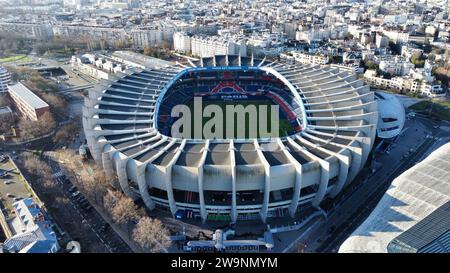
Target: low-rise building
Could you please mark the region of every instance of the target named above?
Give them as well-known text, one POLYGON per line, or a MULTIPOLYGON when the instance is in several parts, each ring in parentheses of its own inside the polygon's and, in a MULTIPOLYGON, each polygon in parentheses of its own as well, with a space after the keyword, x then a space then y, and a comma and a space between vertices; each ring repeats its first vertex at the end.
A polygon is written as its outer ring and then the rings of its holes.
POLYGON ((16 216, 11 223, 14 235, 6 240, 2 246, 3 252, 10 253, 56 253, 60 248, 56 234, 52 228, 52 223, 47 218, 45 213, 32 198, 27 198, 13 203, 13 209, 16 216))
POLYGON ((36 121, 44 114, 49 112, 49 105, 35 94, 23 84, 19 82, 18 84, 8 86, 8 92, 16 107, 24 117, 36 121))

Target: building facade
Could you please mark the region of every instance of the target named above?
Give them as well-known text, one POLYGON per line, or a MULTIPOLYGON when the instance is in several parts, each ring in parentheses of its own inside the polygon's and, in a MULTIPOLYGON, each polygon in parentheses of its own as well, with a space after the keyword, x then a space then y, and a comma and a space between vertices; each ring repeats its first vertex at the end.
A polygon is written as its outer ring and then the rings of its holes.
POLYGON ((53 38, 53 30, 51 24, 43 23, 37 23, 15 22, 0 22, 0 32, 8 33, 12 35, 34 39, 41 40, 47 40, 53 38))
POLYGON ((24 85, 20 82, 14 85, 10 85, 8 88, 8 92, 16 107, 24 117, 35 121, 39 120, 42 115, 49 112, 49 105, 41 99, 24 85))
POLYGON ((0 66, 0 96, 6 94, 8 91, 8 86, 11 82, 11 75, 4 67, 0 66))
POLYGON ((288 54, 284 53, 280 54, 280 59, 292 63, 307 64, 320 65, 324 65, 328 63, 329 61, 329 57, 325 55, 318 55, 301 52, 297 52, 293 51, 288 54))

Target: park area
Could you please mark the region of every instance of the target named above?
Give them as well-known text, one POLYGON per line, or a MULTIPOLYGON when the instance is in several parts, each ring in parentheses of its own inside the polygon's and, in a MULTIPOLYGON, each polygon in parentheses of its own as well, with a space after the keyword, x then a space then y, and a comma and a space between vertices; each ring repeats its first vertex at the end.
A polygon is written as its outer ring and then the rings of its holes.
POLYGON ((27 55, 19 54, 21 55, 17 55, 0 58, 0 64, 10 63, 15 62, 25 63, 33 61, 32 60, 32 58, 25 56, 27 55))
POLYGON ((442 101, 421 101, 411 106, 410 109, 411 109, 419 113, 425 114, 430 116, 430 117, 439 119, 441 120, 450 121, 450 103, 442 101))

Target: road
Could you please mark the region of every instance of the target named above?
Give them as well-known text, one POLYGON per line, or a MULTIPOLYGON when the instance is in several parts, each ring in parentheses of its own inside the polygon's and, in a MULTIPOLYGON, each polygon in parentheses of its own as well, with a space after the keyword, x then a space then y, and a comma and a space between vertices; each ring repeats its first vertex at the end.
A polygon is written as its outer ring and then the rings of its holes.
POLYGON ((45 159, 52 170, 55 175, 56 173, 55 181, 62 190, 65 196, 71 200, 71 204, 83 220, 82 219, 82 223, 88 226, 97 237, 106 247, 110 252, 115 253, 131 253, 133 252, 129 246, 122 239, 109 225, 98 212, 94 209, 86 210, 82 208, 79 203, 75 201, 72 195, 69 190, 73 185, 70 180, 66 179, 59 179, 63 174, 57 162, 46 156, 45 159))
POLYGON ((344 222, 339 218, 343 211, 347 209, 344 205, 332 213, 329 218, 335 226, 339 226, 328 237, 321 246, 316 249, 317 252, 334 252, 345 240, 369 215, 376 206, 395 178, 408 169, 413 166, 417 159, 429 148, 433 145, 433 139, 427 139, 413 155, 403 162, 389 174, 382 174, 373 176, 366 181, 355 193, 354 198, 349 199, 346 203, 354 207, 355 203, 361 205, 357 208, 354 208, 355 212, 348 217, 344 222), (366 194, 359 195, 364 192, 366 194), (356 203, 354 199, 357 199, 356 203))
POLYGON ((342 243, 367 217, 377 204, 389 187, 392 181, 399 175, 419 161, 431 150, 437 148, 435 144, 439 141, 443 143, 447 140, 441 138, 450 137, 450 132, 446 132, 434 127, 437 124, 447 124, 445 123, 438 123, 429 119, 423 118, 419 118, 413 121, 408 121, 407 126, 410 127, 397 142, 397 148, 393 149, 390 155, 383 155, 380 159, 382 167, 377 172, 368 175, 360 174, 355 181, 338 196, 334 201, 334 207, 329 210, 327 220, 319 220, 320 224, 309 232, 305 239, 299 241, 299 244, 306 246, 304 251, 311 252, 336 252, 342 243))

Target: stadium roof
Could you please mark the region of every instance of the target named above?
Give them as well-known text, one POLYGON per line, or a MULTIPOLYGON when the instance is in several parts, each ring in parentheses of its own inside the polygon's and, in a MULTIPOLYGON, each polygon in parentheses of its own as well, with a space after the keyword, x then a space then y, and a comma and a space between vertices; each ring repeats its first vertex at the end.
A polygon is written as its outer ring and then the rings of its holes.
POLYGON ((448 231, 450 220, 449 206, 450 196, 450 184, 448 178, 450 174, 450 143, 447 143, 434 152, 424 160, 397 177, 371 214, 353 233, 341 246, 339 252, 388 252, 388 245, 392 241, 389 251, 400 251, 398 245, 404 245, 403 251, 410 251, 419 250, 429 244, 449 236, 448 231))
MULTIPOLYGON (((374 93, 351 72, 330 66, 291 64, 250 57, 227 55, 219 55, 189 62, 190 68, 180 64, 151 69, 128 69, 124 75, 98 84, 89 94, 83 109, 83 125, 90 150, 97 163, 117 172, 121 187, 127 195, 140 194, 148 208, 153 209, 155 201, 164 206, 169 205, 173 214, 186 203, 201 213, 202 221, 207 219, 207 209, 217 211, 214 204, 208 204, 204 199, 214 201, 209 192, 230 192, 235 184, 236 190, 232 196, 237 200, 237 191, 247 191, 258 192, 251 202, 257 205, 235 203, 222 206, 231 211, 232 219, 236 221, 240 208, 245 213, 259 212, 264 222, 270 210, 274 211, 277 206, 284 206, 293 216, 299 204, 311 202, 317 207, 327 194, 334 196, 355 177, 366 161, 374 141, 378 116, 374 93), (264 89, 252 84, 255 90, 263 89, 264 95, 283 108, 288 118, 295 128, 288 136, 267 138, 205 139, 179 138, 169 135, 171 110, 174 106, 194 97, 194 89, 184 87, 195 77, 202 81, 211 81, 207 87, 197 91, 203 95, 216 94, 224 89, 223 79, 235 74, 245 80, 254 78, 264 81, 264 89), (176 201, 171 188, 184 191, 197 192, 206 198, 197 200, 176 201), (294 193, 269 208, 270 190, 280 191, 287 188, 294 193), (133 191, 128 182, 137 180, 139 192, 133 191), (150 185, 149 180, 156 191, 149 193, 146 187, 150 185), (301 187, 306 189, 301 197, 301 187), (315 189, 309 185, 321 185, 315 189)), ((233 94, 253 92, 252 88, 241 88, 235 85, 233 94)))
POLYGON ((147 68, 153 69, 158 68, 170 66, 174 65, 174 63, 160 59, 140 54, 130 51, 115 51, 112 55, 143 66, 147 68))
POLYGON ((388 248, 388 252, 439 252, 446 253, 450 252, 450 202, 447 202, 422 220, 409 229, 398 236, 389 243, 388 248))
POLYGON ((20 82, 14 85, 10 86, 9 85, 9 90, 13 92, 23 100, 30 106, 34 108, 34 109, 38 109, 50 106, 25 86, 21 83, 20 82))

